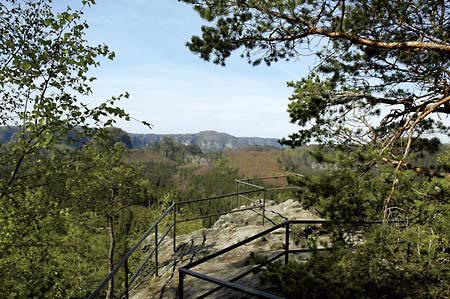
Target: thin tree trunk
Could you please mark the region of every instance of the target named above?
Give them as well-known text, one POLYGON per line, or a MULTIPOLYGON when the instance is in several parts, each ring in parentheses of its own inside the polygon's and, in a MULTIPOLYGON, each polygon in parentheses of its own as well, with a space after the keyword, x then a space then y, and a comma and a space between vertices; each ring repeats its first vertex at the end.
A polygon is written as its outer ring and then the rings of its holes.
MULTIPOLYGON (((109 248, 108 257, 109 273, 113 270, 114 265, 114 261, 113 259, 115 247, 114 226, 113 218, 112 214, 107 216, 109 227, 109 234, 110 244, 109 248)), ((106 296, 106 299, 113 299, 114 295, 114 277, 112 277, 108 284, 108 288, 106 296)))

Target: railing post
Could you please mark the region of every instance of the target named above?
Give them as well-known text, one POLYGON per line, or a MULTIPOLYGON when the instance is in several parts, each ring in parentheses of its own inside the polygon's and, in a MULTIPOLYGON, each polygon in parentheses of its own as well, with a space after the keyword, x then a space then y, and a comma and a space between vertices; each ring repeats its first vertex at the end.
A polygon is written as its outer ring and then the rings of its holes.
POLYGON ((239 207, 239 193, 238 195, 239 191, 239 185, 238 180, 235 180, 236 186, 236 193, 235 191, 236 195, 236 207, 239 207))
POLYGON ((159 269, 158 260, 158 224, 156 224, 155 229, 155 275, 158 276, 158 267, 159 269))
POLYGON ((264 188, 263 193, 263 206, 262 210, 263 208, 262 215, 262 224, 264 227, 265 221, 265 213, 266 197, 266 188, 264 188))
POLYGON ((129 272, 128 263, 128 259, 127 259, 124 264, 124 269, 125 275, 124 279, 125 287, 125 293, 124 291, 125 297, 123 298, 128 299, 129 299, 129 283, 128 276, 129 272))
MULTIPOLYGON (((208 205, 207 216, 208 214, 211 215, 212 211, 211 213, 211 200, 208 201, 208 205)), ((212 226, 212 216, 209 217, 209 225, 208 229, 209 228, 212 226)))
POLYGON ((289 255, 289 244, 290 228, 290 224, 291 223, 287 222, 285 228, 285 265, 289 264, 288 263, 289 255))
POLYGON ((177 216, 176 218, 177 210, 177 205, 174 201, 173 212, 173 251, 175 254, 176 250, 176 232, 177 216))
POLYGON ((179 280, 178 293, 178 297, 179 299, 183 299, 184 297, 184 280, 185 274, 180 267, 179 272, 179 280))

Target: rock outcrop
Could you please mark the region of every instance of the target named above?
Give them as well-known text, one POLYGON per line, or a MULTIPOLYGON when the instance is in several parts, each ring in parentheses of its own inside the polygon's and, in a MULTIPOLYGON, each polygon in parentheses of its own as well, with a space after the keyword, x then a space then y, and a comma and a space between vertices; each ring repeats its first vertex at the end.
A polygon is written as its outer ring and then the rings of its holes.
MULTIPOLYGON (((265 226, 262 225, 261 210, 251 210, 236 212, 222 216, 211 228, 198 230, 188 234, 176 237, 177 249, 174 257, 172 240, 166 240, 161 244, 159 257, 160 263, 159 276, 150 275, 139 277, 139 284, 132 290, 131 298, 135 299, 154 298, 177 298, 178 268, 202 257, 218 251, 254 235, 271 226, 275 223, 279 223, 288 219, 319 219, 316 215, 301 208, 298 202, 291 199, 282 203, 276 204, 272 201, 266 208, 266 217, 265 226)), ((218 278, 227 280, 252 267, 262 258, 271 256, 276 253, 284 250, 285 244, 285 230, 277 230, 263 237, 209 261, 192 269, 194 270, 218 278)), ((185 280, 185 298, 194 298, 215 287, 214 285, 188 276, 185 280)), ((248 286, 252 286, 262 290, 269 287, 259 285, 259 278, 257 274, 251 274, 237 282, 248 286)), ((240 298, 242 294, 227 290, 221 290, 208 298, 240 298)), ((294 241, 295 234, 291 233, 291 243, 301 247, 306 247, 306 238, 301 242, 294 241)), ((305 227, 296 229, 301 232, 305 227)), ((149 240, 149 244, 152 244, 153 240, 149 240)))
POLYGON ((134 148, 144 147, 152 143, 160 142, 163 138, 168 137, 184 145, 194 145, 199 147, 204 152, 222 151, 228 149, 235 149, 254 146, 265 146, 281 148, 281 146, 278 142, 278 139, 272 138, 248 137, 237 137, 224 133, 213 131, 203 131, 195 134, 129 134, 131 138, 134 148))

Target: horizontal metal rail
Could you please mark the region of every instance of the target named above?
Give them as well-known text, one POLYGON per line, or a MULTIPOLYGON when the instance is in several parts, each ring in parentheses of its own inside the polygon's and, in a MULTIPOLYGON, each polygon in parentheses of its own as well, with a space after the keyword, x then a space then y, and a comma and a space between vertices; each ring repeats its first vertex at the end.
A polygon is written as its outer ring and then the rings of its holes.
MULTIPOLYGON (((237 243, 209 255, 191 263, 179 269, 179 289, 180 291, 179 298, 183 299, 184 295, 184 288, 183 284, 184 276, 188 275, 213 283, 218 285, 217 287, 201 295, 197 298, 203 298, 212 294, 222 288, 225 287, 262 298, 279 299, 284 299, 284 298, 265 292, 238 284, 233 282, 241 278, 242 278, 256 270, 262 267, 262 265, 257 266, 249 270, 247 270, 228 281, 209 276, 204 274, 193 271, 191 269, 212 259, 242 246, 266 235, 277 230, 284 228, 286 232, 286 247, 284 251, 267 260, 267 264, 285 255, 285 259, 287 262, 287 256, 289 253, 289 224, 292 222, 288 220, 265 230, 237 243)), ((310 224, 318 224, 331 222, 329 220, 321 219, 305 219, 301 220, 298 220, 297 223, 310 224)))
POLYGON ((274 191, 291 190, 301 190, 301 188, 300 187, 296 187, 292 186, 293 187, 281 187, 267 188, 264 190, 269 191, 274 191))
POLYGON ((238 179, 241 180, 265 180, 270 179, 285 178, 293 176, 304 176, 301 174, 292 174, 290 175, 281 175, 271 176, 259 177, 244 179, 238 179))
MULTIPOLYGON (((255 266, 245 271, 237 276, 233 278, 227 281, 234 282, 246 276, 251 273, 261 269, 263 267, 267 264, 273 262, 286 254, 283 252, 281 252, 269 258, 265 262, 265 263, 255 265, 255 266)), ((197 297, 196 299, 201 299, 206 297, 210 295, 223 288, 225 286, 221 285, 220 285, 216 287, 197 297)))
POLYGON ((235 209, 233 209, 233 210, 220 213, 206 215, 198 216, 190 218, 182 219, 178 220, 177 218, 177 223, 179 223, 191 221, 195 220, 204 219, 211 217, 219 216, 223 215, 230 214, 243 211, 256 209, 257 208, 261 208, 264 206, 262 205, 257 205, 249 208, 235 209))
POLYGON ((364 225, 381 224, 385 224, 390 223, 388 224, 397 223, 406 223, 410 221, 408 219, 394 220, 389 220, 385 222, 382 220, 372 220, 350 221, 334 221, 322 219, 292 219, 284 222, 288 222, 292 224, 319 224, 328 223, 341 224, 364 225))
MULTIPOLYGON (((226 281, 209 276, 184 268, 179 268, 180 273, 187 274, 194 277, 213 283, 217 284, 222 285, 228 288, 239 291, 262 298, 275 299, 285 299, 285 298, 261 291, 248 287, 238 284, 232 282, 226 281)), ((181 293, 179 298, 184 298, 181 293)))
POLYGON ((239 195, 238 194, 239 198, 243 198, 249 201, 253 201, 255 200, 251 198, 243 195, 239 195))
POLYGON ((186 269, 190 269, 198 265, 208 261, 223 254, 236 248, 240 247, 257 239, 267 234, 277 230, 283 228, 288 224, 318 224, 331 223, 331 220, 321 219, 303 219, 299 220, 288 220, 264 230, 246 239, 236 243, 216 252, 204 257, 185 266, 186 269))
MULTIPOLYGON (((266 189, 265 188, 258 185, 252 184, 248 182, 245 182, 240 180, 236 180, 236 182, 241 184, 244 185, 256 188, 257 189, 261 191, 266 189)), ((256 190, 251 190, 254 191, 256 190)))
POLYGON ((190 269, 196 266, 212 259, 230 251, 241 246, 251 242, 269 233, 284 227, 286 222, 282 223, 271 227, 267 229, 244 240, 232 245, 225 248, 200 259, 189 264, 183 268, 190 269))
POLYGON ((218 199, 230 197, 234 197, 241 194, 247 194, 260 192, 264 190, 264 187, 263 189, 255 190, 251 190, 233 193, 231 194, 224 195, 212 197, 199 199, 184 201, 175 202, 174 204, 178 206, 192 203, 208 201, 218 199))

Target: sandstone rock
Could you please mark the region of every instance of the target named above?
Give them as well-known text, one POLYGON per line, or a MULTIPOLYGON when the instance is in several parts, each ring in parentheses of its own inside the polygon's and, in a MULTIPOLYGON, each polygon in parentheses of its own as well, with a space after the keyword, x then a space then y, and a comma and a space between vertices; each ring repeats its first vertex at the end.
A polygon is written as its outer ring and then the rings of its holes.
MULTIPOLYGON (((162 242, 159 249, 160 277, 155 277, 151 275, 143 276, 137 280, 141 283, 132 289, 130 298, 136 299, 151 298, 177 298, 178 268, 202 257, 225 248, 256 234, 276 223, 280 223, 288 219, 318 219, 319 217, 311 212, 303 209, 297 201, 291 199, 281 203, 268 202, 265 213, 266 217, 265 226, 262 226, 262 209, 241 211, 221 216, 209 229, 204 228, 185 235, 177 236, 177 250, 174 256, 172 240, 168 238, 162 242)), ((193 270, 222 279, 229 279, 250 268, 255 264, 252 260, 259 256, 268 257, 285 249, 285 231, 281 229, 274 232, 196 267, 193 270)), ((185 298, 197 297, 215 286, 192 277, 187 277, 185 281, 185 298)), ((238 281, 247 286, 260 287, 258 274, 252 274, 238 281)), ((214 294, 213 298, 239 298, 240 294, 226 290, 214 294)), ((146 248, 151 249, 154 236, 150 236, 146 248)), ((291 246, 295 246, 292 233, 290 242, 291 246)))

